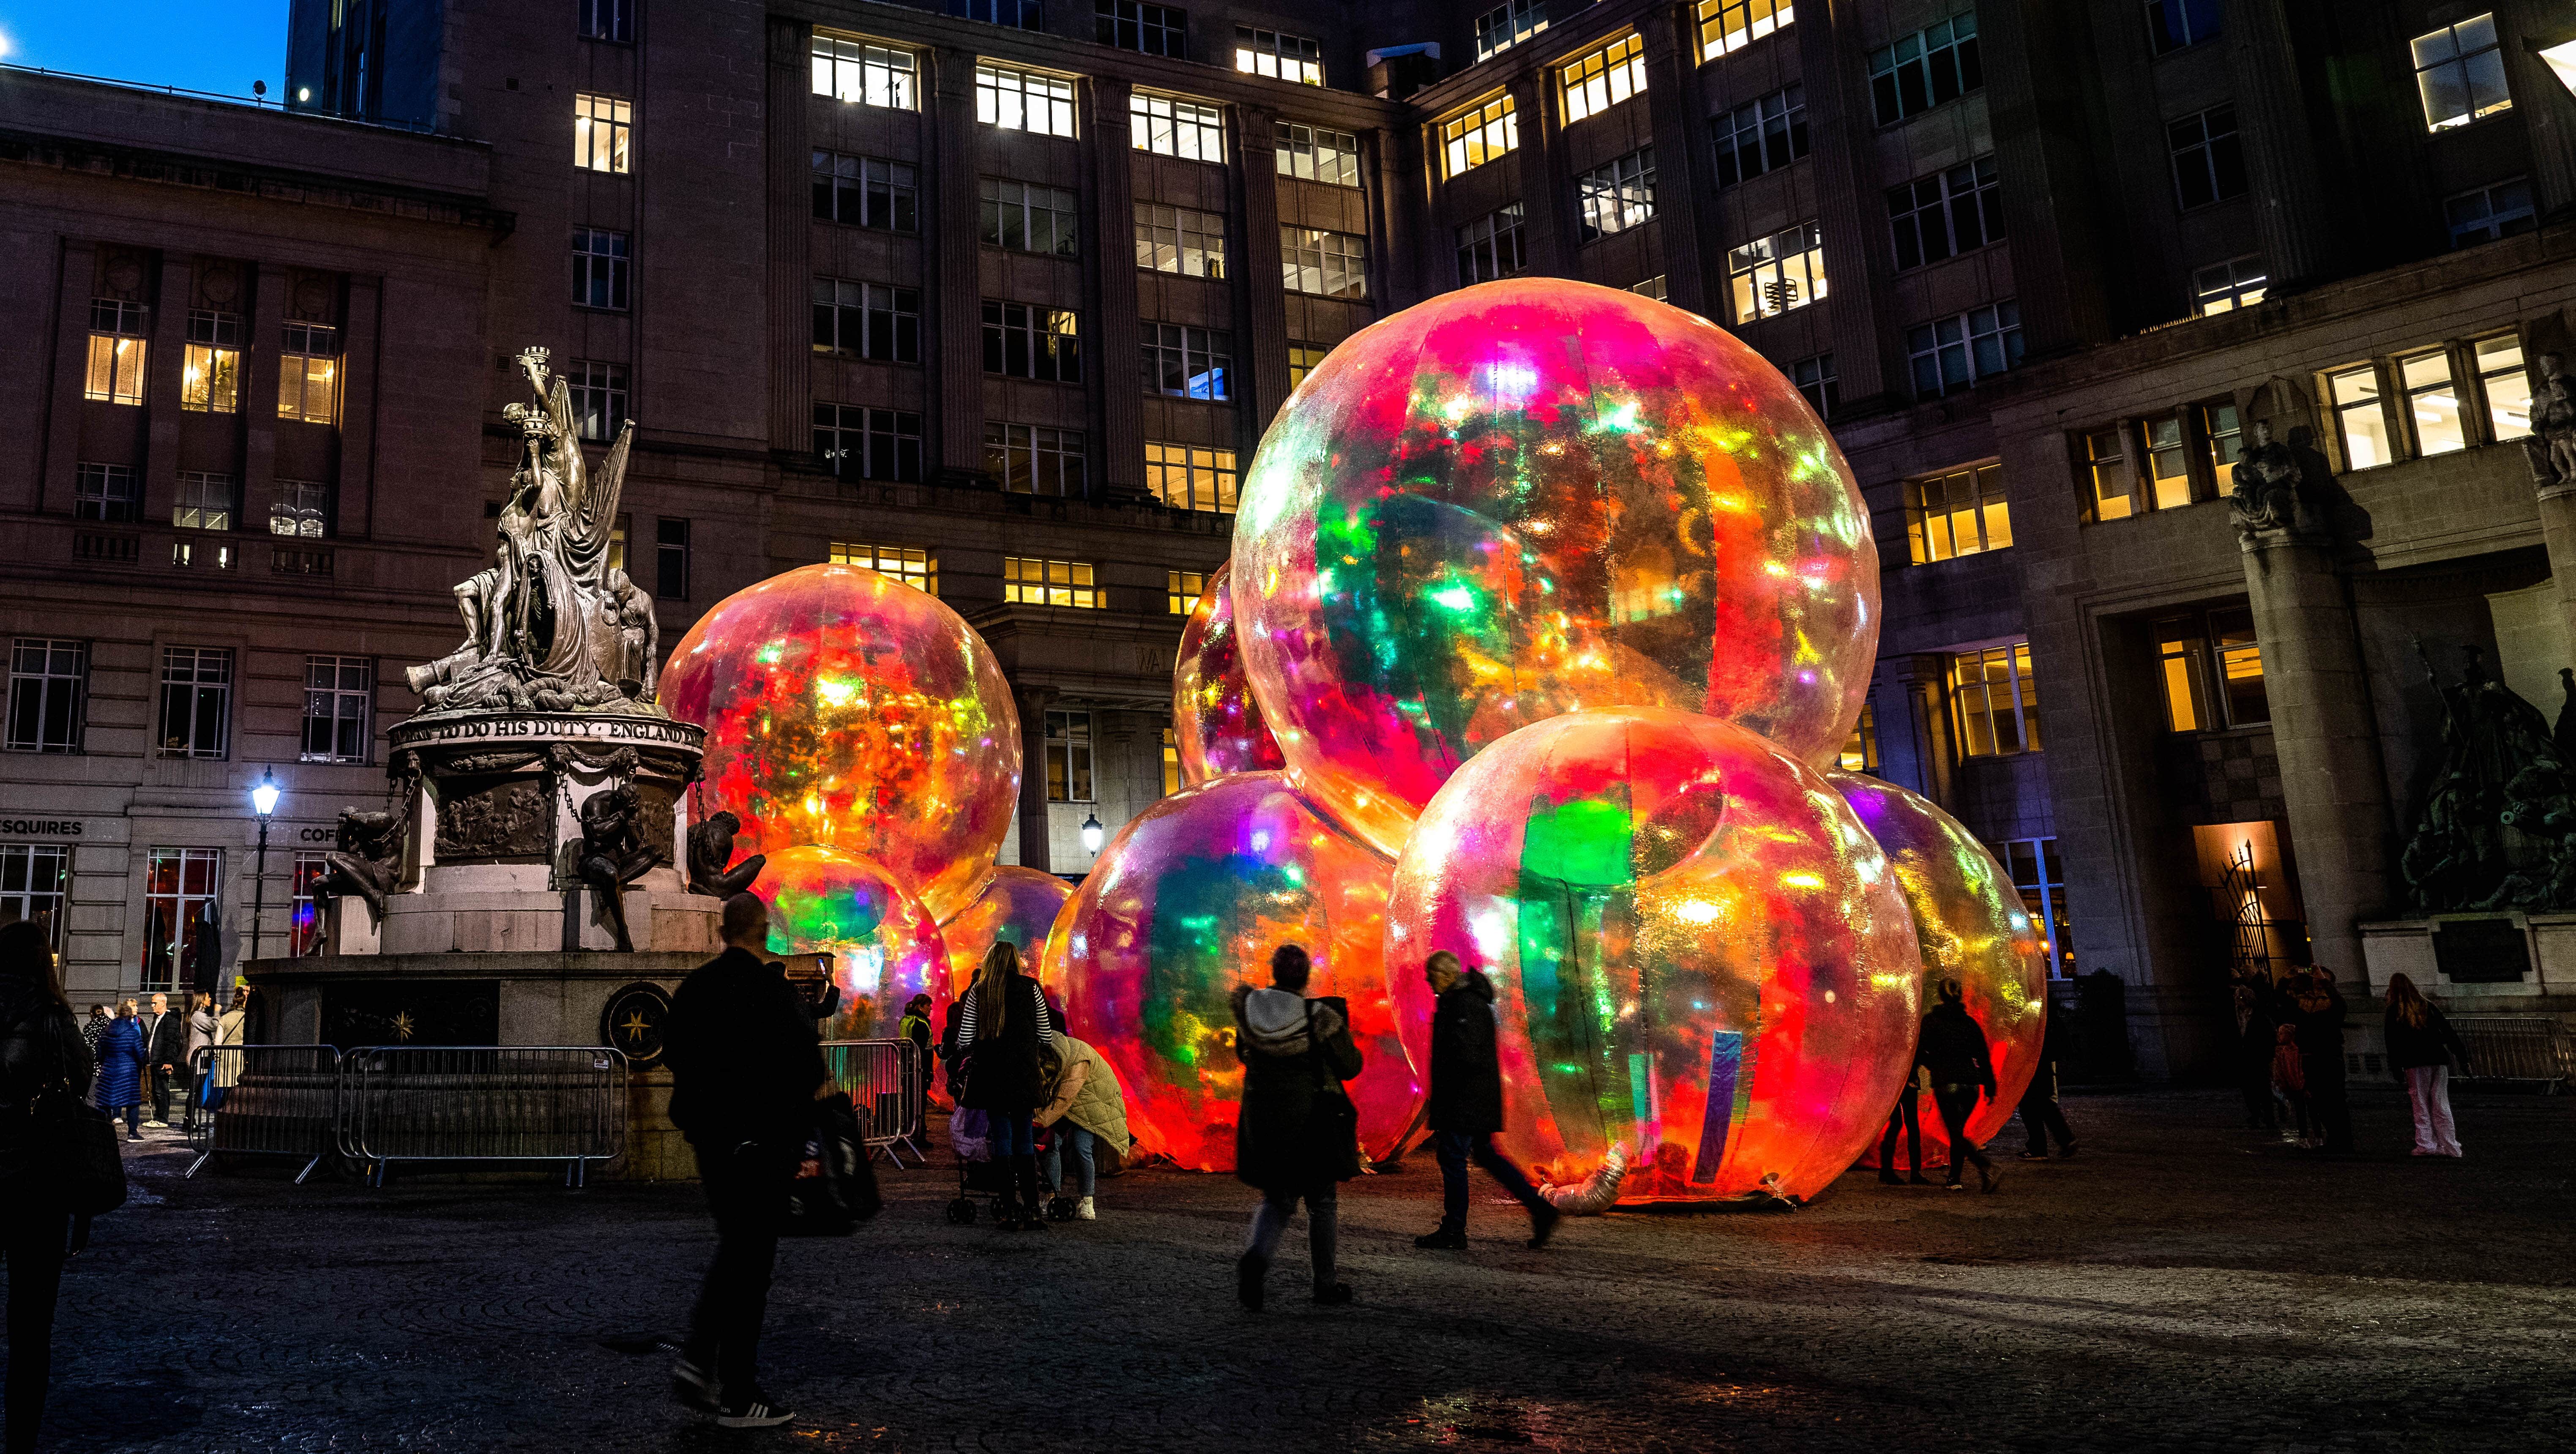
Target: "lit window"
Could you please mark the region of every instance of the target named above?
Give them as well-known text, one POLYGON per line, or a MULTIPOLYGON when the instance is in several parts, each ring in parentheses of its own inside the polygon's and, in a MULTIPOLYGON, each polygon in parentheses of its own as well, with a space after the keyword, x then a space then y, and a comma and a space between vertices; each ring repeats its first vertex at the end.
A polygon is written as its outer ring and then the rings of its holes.
POLYGON ((1874 119, 1882 128, 1982 88, 1982 66, 1974 11, 1906 36, 1872 53, 1869 59, 1874 119))
POLYGON ((1477 59, 1482 61, 1547 29, 1546 0, 1509 0, 1506 4, 1477 17, 1474 27, 1477 59))
POLYGON ((579 0, 579 34, 584 38, 620 42, 631 42, 634 0, 579 0))
POLYGON ((2012 755, 2041 748, 2038 713, 2027 642, 1959 654, 1953 658, 1951 683, 1960 758, 2012 755))
POLYGON ((1559 69, 1566 124, 1572 124, 1603 112, 1647 88, 1647 75, 1642 52, 1642 38, 1632 33, 1559 69))
POLYGON ((2433 132, 2460 126, 2510 108, 2512 103, 2492 13, 2437 28, 2412 40, 2412 54, 2426 123, 2433 132))
POLYGON ((1072 310, 986 299, 982 304, 983 368, 988 374, 1078 385, 1083 379, 1077 315, 1072 310))
POLYGON ((316 539, 330 535, 334 490, 328 482, 281 479, 273 482, 268 527, 270 535, 316 539))
POLYGON ((2155 509, 2179 508, 2192 502, 2192 490, 2183 422, 2179 416, 2166 416, 2143 421, 2149 504, 2155 509))
POLYGON ((370 713, 373 685, 373 661, 364 656, 308 655, 300 757, 301 761, 363 763, 368 759, 370 713))
POLYGON ((2145 0, 2145 11, 2153 54, 2161 56, 2217 36, 2221 27, 2221 0, 2145 0))
POLYGON ((1094 577, 1094 567, 1091 563, 1016 557, 1004 557, 1004 585, 1006 602, 1023 605, 1099 609, 1101 604, 1094 577))
POLYGON ((2050 958, 2052 978, 2065 979, 2075 975, 2075 959, 2064 885, 2062 860, 2054 837, 2035 839, 2009 840, 2001 845, 2005 863, 2030 919, 2045 937, 2050 958))
POLYGON ((2198 407, 2197 413, 2204 454, 2214 479, 2223 487, 2229 482, 2228 470, 2242 459, 2242 428, 2238 407, 2230 401, 2208 403, 2198 407))
POLYGON ((1050 711, 1045 714, 1047 794, 1050 802, 1093 802, 1093 741, 1091 716, 1088 712, 1050 711))
POLYGON ((1655 165, 1653 149, 1648 146, 1578 177, 1579 231, 1582 241, 1589 241, 1632 228, 1655 216, 1655 165))
POLYGON ((1183 398, 1216 401, 1230 400, 1232 333, 1174 324, 1148 322, 1140 325, 1142 374, 1145 392, 1183 398))
POLYGON ((339 398, 340 331, 334 326, 291 322, 284 325, 279 392, 280 418, 329 425, 337 422, 339 398))
POLYGON ((983 468, 1006 492, 1079 498, 1086 493, 1086 440, 1082 431, 1012 423, 987 422, 981 447, 983 468))
POLYGON ((29 921, 43 928, 48 946, 59 954, 63 941, 64 907, 69 878, 70 850, 66 844, 15 843, 0 845, 0 918, 29 921))
POLYGON ((576 306, 622 312, 629 307, 630 239, 627 233, 605 229, 575 228, 572 234, 573 268, 572 300, 576 306))
POLYGON ((2266 268, 2260 255, 2248 255, 2198 269, 2194 274, 2195 312, 2200 316, 2208 316, 2262 303, 2266 295, 2268 280, 2266 268))
POLYGON ((1304 37, 1238 24, 1235 57, 1236 70, 1318 86, 1325 84, 1319 41, 1304 37))
POLYGON ((937 566, 936 557, 923 548, 899 547, 835 541, 830 544, 828 559, 833 563, 866 567, 933 596, 938 594, 937 566))
POLYGON ((2116 426, 2087 431, 2082 438, 2091 514, 2097 522, 2125 518, 2136 510, 2134 477, 2126 460, 2125 431, 2116 426))
POLYGON ((1324 361, 1330 351, 1328 347, 1292 342, 1289 351, 1290 376, 1292 389, 1302 384, 1307 376, 1324 361))
POLYGON ((2501 441, 2530 435, 2530 385, 2518 336, 2508 333, 2475 340, 2471 345, 2491 438, 2501 441))
POLYGON ((1668 301, 1668 275, 1659 274, 1629 286, 1627 292, 1659 301, 1668 301))
POLYGON ((1853 730, 1837 756, 1837 767, 1850 772, 1875 773, 1879 767, 1878 745, 1875 731, 1874 704, 1865 701, 1853 730))
POLYGON ((918 177, 913 165, 876 158, 818 150, 812 153, 813 216, 819 220, 906 233, 918 231, 918 177))
POLYGON ((985 244, 1010 250, 1069 257, 1079 252, 1079 203, 1074 191, 986 176, 981 183, 981 239, 985 244))
POLYGON ((1176 793, 1183 787, 1183 776, 1176 743, 1175 729, 1166 726, 1162 731, 1163 792, 1166 797, 1176 793))
POLYGON ((2235 108, 2231 103, 2169 122, 2166 129, 2178 204, 2186 212, 2243 195, 2248 184, 2241 138, 2238 134, 2235 108))
POLYGON ((2467 447, 2466 420, 2454 379, 2452 361, 2447 349, 2436 349, 2397 358, 2395 362, 2405 397, 2404 410, 2412 429, 2416 456, 2427 456, 2457 451, 2467 447))
POLYGON ((2013 541, 1999 464, 1987 464, 1905 482, 1905 503, 1910 552, 1913 563, 1926 564, 2010 546, 2013 541))
POLYGON ((815 277, 811 292, 812 350, 818 353, 834 353, 885 362, 914 363, 920 362, 920 308, 918 290, 883 284, 815 277))
POLYGON ((208 310, 191 310, 188 325, 188 342, 184 353, 181 404, 187 412, 232 413, 237 411, 240 373, 241 316, 233 313, 208 310))
POLYGON ((84 397, 90 400, 137 406, 144 402, 144 376, 148 345, 145 338, 147 310, 142 303, 108 299, 93 299, 84 397))
POLYGON ((2236 606, 2156 622, 2160 675, 2169 731, 2196 732, 2265 724, 2270 718, 2262 663, 2249 609, 2236 606))
POLYGON ((1793 84, 1712 118, 1709 124, 1716 151, 1716 186, 1729 186, 1786 166, 1809 153, 1810 145, 1801 85, 1793 84))
POLYGON ((7 704, 6 749, 12 752, 75 753, 82 751, 86 704, 87 644, 79 640, 18 637, 13 641, 7 704))
POLYGON ((321 905, 328 897, 316 894, 330 867, 327 853, 300 850, 294 855, 290 878, 288 944, 290 957, 301 957, 323 953, 327 944, 321 905))
POLYGON ((104 523, 127 523, 138 519, 140 500, 138 483, 131 466, 83 462, 75 467, 75 518, 104 523))
POLYGON ((953 16, 1011 28, 1030 30, 1043 30, 1043 8, 1041 0, 944 0, 945 13, 953 16))
POLYGON ((1136 267, 1182 275, 1221 279, 1225 277, 1225 218, 1218 214, 1140 201, 1134 204, 1136 267))
POLYGON ((562 371, 567 382, 579 438, 594 442, 611 442, 628 417, 628 390, 627 371, 625 365, 606 361, 576 360, 562 371))
POLYGON ((1918 398, 1941 397, 2018 366, 2024 353, 2016 299, 2003 301, 1907 328, 1906 340, 1911 377, 1918 398))
POLYGON ((1827 295, 1819 225, 1808 223, 1730 250, 1728 262, 1734 319, 1738 324, 1772 316, 1813 303, 1827 295))
POLYGON ((976 71, 977 118, 980 123, 1065 138, 1075 137, 1074 85, 1069 78, 979 62, 976 71))
POLYGON ((2329 397, 2348 470, 2359 470, 2390 463, 2393 457, 2376 367, 2367 364, 2329 374, 2327 380, 2329 397))
POLYGON ((812 37, 812 93, 846 102, 906 110, 918 110, 918 59, 912 51, 856 40, 835 38, 818 32, 812 37))
POLYGON ((231 474, 181 470, 178 474, 171 523, 178 528, 225 531, 234 526, 236 482, 231 474))
POLYGON ((574 162, 577 168, 621 175, 630 171, 630 140, 633 104, 627 99, 589 93, 576 93, 574 162))
POLYGON ((1309 228, 1282 226, 1283 285, 1288 291, 1319 296, 1365 299, 1368 295, 1366 239, 1360 236, 1309 228))
POLYGON ((1832 353, 1828 352, 1795 361, 1789 371, 1790 378, 1820 419, 1830 420, 1839 407, 1838 381, 1832 353))
POLYGON ((176 990, 182 979, 191 976, 205 936, 220 934, 216 908, 222 885, 222 850, 215 848, 152 848, 148 856, 145 923, 147 927, 141 988, 147 992, 176 990))
POLYGON ((1742 48, 1794 22, 1794 10, 1790 0, 1700 0, 1696 10, 1702 62, 1742 48))
POLYGON ((1896 268, 1901 272, 2000 241, 2004 233, 1996 164, 1989 156, 1889 190, 1885 195, 1891 221, 1896 268))
POLYGON ((813 407, 813 450, 837 478, 897 482, 919 482, 923 477, 922 420, 918 412, 818 402, 813 407))
POLYGON ((1346 187, 1357 187, 1361 184, 1358 137, 1351 133, 1284 121, 1276 123, 1275 165, 1279 174, 1346 187))
POLYGON ((1237 509, 1238 475, 1234 450, 1155 442, 1145 444, 1148 491, 1170 508, 1230 514, 1237 509))
POLYGON ((1439 123, 1445 178, 1452 178, 1513 151, 1518 147, 1517 119, 1514 100, 1507 92, 1439 123))
POLYGON ((2461 248, 2532 230, 2537 224, 2528 180, 2519 178, 2472 190, 2446 199, 2443 212, 2452 248, 2461 248))
POLYGON ((1167 608, 1169 614, 1187 616, 1205 591, 1206 581, 1205 573, 1171 570, 1167 574, 1167 608))
POLYGON ((1095 0, 1096 42, 1146 54, 1176 58, 1186 58, 1186 12, 1181 9, 1131 0, 1095 0))
POLYGON ((163 648, 159 721, 160 756, 221 760, 229 754, 229 712, 234 660, 230 649, 170 646, 163 648))
POLYGON ((1222 164, 1226 159, 1221 109, 1215 105, 1148 93, 1130 93, 1131 144, 1134 149, 1196 161, 1222 164))
POLYGON ((1523 226, 1524 211, 1521 202, 1512 202, 1485 217, 1455 229, 1460 285, 1465 286, 1517 274, 1526 266, 1523 226))

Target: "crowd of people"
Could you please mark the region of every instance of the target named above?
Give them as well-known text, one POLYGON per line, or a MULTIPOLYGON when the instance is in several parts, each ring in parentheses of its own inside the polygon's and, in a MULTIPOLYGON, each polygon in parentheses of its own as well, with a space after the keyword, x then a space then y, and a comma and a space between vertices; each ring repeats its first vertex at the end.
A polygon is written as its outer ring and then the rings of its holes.
POLYGON ((230 1004, 219 1010, 211 992, 198 991, 185 1015, 171 1009, 167 993, 152 993, 147 1003, 130 996, 117 1005, 94 1004, 80 1034, 96 1073, 91 1103, 124 1120, 128 1141, 143 1141, 142 1130, 170 1128, 173 1099, 179 1102, 182 1132, 195 1132, 200 1121, 208 1063, 199 1053, 219 1046, 244 1044, 250 989, 239 985, 230 1004), (150 1119, 143 1117, 148 1097, 150 1119))

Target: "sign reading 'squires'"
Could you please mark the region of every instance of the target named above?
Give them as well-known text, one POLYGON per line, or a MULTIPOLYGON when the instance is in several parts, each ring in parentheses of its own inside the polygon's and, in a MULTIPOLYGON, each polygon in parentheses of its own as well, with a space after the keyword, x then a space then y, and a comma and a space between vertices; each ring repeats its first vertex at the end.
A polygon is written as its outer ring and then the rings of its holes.
POLYGON ((0 835, 51 837, 79 837, 84 835, 84 822, 78 819, 48 818, 0 818, 0 835))

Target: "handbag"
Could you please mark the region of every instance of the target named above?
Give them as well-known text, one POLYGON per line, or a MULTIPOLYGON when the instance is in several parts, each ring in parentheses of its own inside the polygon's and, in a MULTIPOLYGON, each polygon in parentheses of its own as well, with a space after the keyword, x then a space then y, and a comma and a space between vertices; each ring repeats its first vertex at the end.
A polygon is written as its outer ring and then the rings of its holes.
POLYGON ((1314 1027, 1314 1002, 1310 998, 1305 1007, 1308 1064, 1314 1076, 1314 1092, 1310 1101, 1305 1135, 1310 1158, 1318 1172, 1335 1180, 1349 1180, 1362 1174, 1357 1134, 1357 1111, 1337 1074, 1320 1060, 1322 1046, 1314 1027))
MULTIPOLYGON (((73 1092, 67 1075, 59 1075, 52 1084, 39 1088, 27 1104, 29 1166, 50 1182, 60 1206, 84 1219, 123 1206, 129 1194, 113 1117, 73 1092)), ((12 1028, 14 1034, 42 1015, 12 1028)))
POLYGON ((813 1122, 808 1131, 779 1228, 780 1237, 849 1236, 859 1222, 875 1217, 884 1206, 854 1105, 846 1093, 837 1093, 814 1104, 813 1122))

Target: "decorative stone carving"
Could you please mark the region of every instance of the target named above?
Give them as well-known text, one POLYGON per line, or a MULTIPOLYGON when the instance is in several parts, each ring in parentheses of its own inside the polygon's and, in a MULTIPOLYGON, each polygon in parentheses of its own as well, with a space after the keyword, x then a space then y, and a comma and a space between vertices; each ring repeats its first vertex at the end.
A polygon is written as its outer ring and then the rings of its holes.
POLYGON ((622 888, 665 860, 646 840, 642 831, 642 804, 632 784, 621 780, 590 795, 577 810, 583 834, 576 863, 579 877, 592 888, 595 919, 611 928, 618 951, 631 952, 633 948, 622 900, 622 888))
POLYGON ((2576 394, 2563 370, 2561 355, 2553 352, 2538 355, 2534 362, 2538 378, 2531 396, 2531 433, 2523 442, 2534 476, 2541 486, 2576 485, 2576 394))
POLYGON ((444 785, 436 814, 435 854, 440 861, 543 858, 551 849, 553 818, 549 793, 540 779, 521 776, 469 787, 444 785))
POLYGON ((367 812, 351 806, 338 814, 334 850, 324 855, 327 870, 314 887, 315 898, 327 900, 345 893, 357 893, 379 917, 397 878, 402 847, 408 824, 408 813, 393 811, 367 812))
POLYGON ((2443 717, 2437 766, 2399 864, 2418 908, 2434 912, 2477 909, 2576 910, 2576 779, 2569 774, 2557 743, 2576 730, 2576 696, 2571 696, 2554 731, 2540 711, 2487 672, 2480 649, 2471 645, 2458 684, 2444 687, 2419 641, 2428 679, 2443 701, 2443 717))
POLYGON ((749 889, 765 864, 765 855, 754 855, 737 865, 731 865, 734 840, 741 827, 738 817, 729 811, 721 811, 692 826, 688 834, 689 886, 693 892, 724 898, 749 889))
POLYGON ((2258 419, 2247 425, 2247 447, 2232 471, 2233 488, 2229 497, 2232 519, 2241 535, 2260 530, 2288 528, 2299 522, 2307 470, 2299 450, 2274 438, 2270 422, 2258 419))

